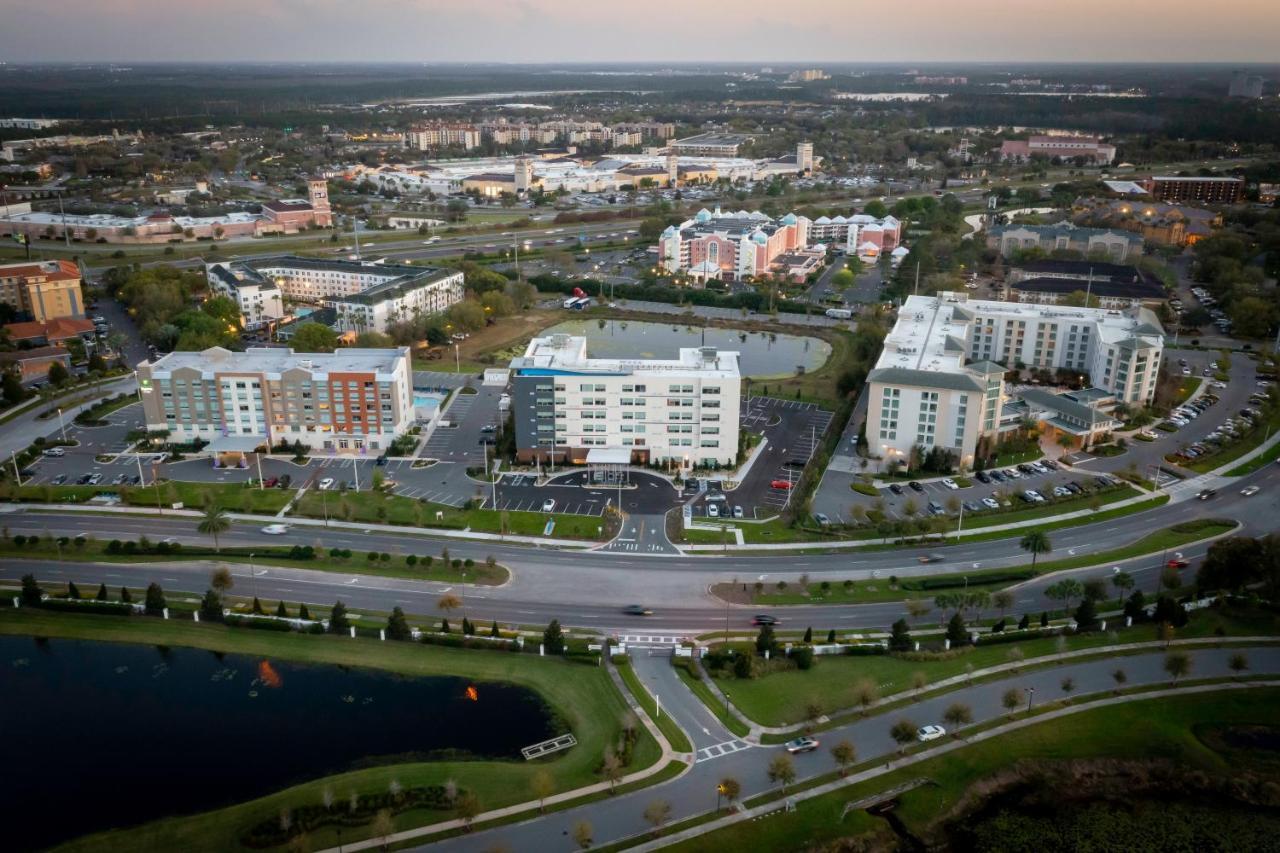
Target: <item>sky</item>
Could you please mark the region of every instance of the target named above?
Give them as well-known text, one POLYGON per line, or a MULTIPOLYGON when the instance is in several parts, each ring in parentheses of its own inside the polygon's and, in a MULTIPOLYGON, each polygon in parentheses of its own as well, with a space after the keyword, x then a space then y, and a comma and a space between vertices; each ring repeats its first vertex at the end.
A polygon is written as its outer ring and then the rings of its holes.
POLYGON ((168 61, 653 62, 736 62, 765 63, 981 61, 985 62, 1054 61, 1273 62, 1280 42, 1280 0, 1041 0, 913 0, 909 3, 853 0, 379 0, 0 0, 0 61, 168 61))

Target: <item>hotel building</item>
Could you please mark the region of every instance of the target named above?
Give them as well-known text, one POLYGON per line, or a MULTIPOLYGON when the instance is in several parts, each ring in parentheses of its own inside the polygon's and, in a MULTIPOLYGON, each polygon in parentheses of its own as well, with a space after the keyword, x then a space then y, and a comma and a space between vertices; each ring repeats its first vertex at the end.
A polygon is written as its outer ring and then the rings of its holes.
POLYGON ((8 304, 18 311, 30 314, 32 320, 42 323, 59 318, 78 318, 84 316, 84 304, 81 286, 81 273, 75 261, 56 260, 0 265, 0 301, 8 304))
POLYGON ((173 352, 137 368, 147 430, 169 432, 170 441, 184 443, 199 439, 207 442, 206 453, 251 452, 259 447, 298 441, 311 450, 344 453, 384 452, 397 436, 413 426, 412 381, 408 349, 341 349, 333 353, 296 354, 289 348, 252 348, 240 353, 216 347, 199 352, 173 352))
MULTIPOLYGON (((1043 419, 1043 425, 1069 434, 1087 443, 1113 424, 1109 417, 1082 418, 1077 397, 1143 406, 1153 399, 1162 355, 1163 331, 1151 311, 1142 307, 1120 311, 976 300, 959 293, 943 292, 933 296, 911 296, 905 302, 874 369, 869 373, 866 435, 872 454, 887 459, 906 459, 914 446, 926 452, 937 446, 955 452, 961 465, 971 466, 980 437, 998 438, 1006 403, 1011 401, 1003 381, 1006 369, 1017 367, 1072 370, 1087 375, 1095 388, 1063 397, 1057 410, 1043 419)), ((1045 399, 1036 398, 1037 412, 1050 410, 1045 399)))
POLYGON ((554 335, 532 339, 524 355, 512 360, 512 404, 518 458, 522 461, 549 460, 583 463, 592 449, 626 450, 632 463, 674 462, 683 466, 735 465, 738 448, 740 384, 738 353, 709 348, 682 348, 674 360, 589 358, 586 337, 554 335))

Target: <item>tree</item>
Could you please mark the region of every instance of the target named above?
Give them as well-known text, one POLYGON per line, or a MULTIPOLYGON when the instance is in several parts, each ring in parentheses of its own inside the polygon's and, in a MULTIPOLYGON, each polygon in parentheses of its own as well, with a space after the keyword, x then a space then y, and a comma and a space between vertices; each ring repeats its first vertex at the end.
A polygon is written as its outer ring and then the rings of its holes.
POLYGON ((455 810, 459 819, 463 821, 465 827, 469 831, 473 820, 481 812, 479 797, 474 791, 466 790, 457 797, 455 804, 455 810))
POLYGON ((372 836, 381 840, 381 845, 384 850, 388 848, 390 843, 390 837, 395 831, 390 811, 387 809, 381 809, 376 814, 370 826, 370 832, 372 836))
POLYGON ((81 597, 78 587, 74 582, 68 580, 67 587, 67 599, 79 600, 81 597))
POLYGON ((326 353, 333 352, 338 344, 338 336, 334 330, 318 322, 308 321, 297 325, 289 344, 296 352, 319 353, 326 353))
POLYGON ((1098 622, 1096 607, 1093 599, 1089 597, 1085 597, 1081 602, 1073 615, 1077 625, 1077 630, 1082 632, 1089 631, 1096 629, 1098 622))
POLYGON ((995 593, 992 597, 992 602, 994 606, 998 608, 1001 617, 1003 617, 1006 610, 1012 607, 1015 601, 1013 593, 1006 590, 1002 590, 995 593))
POLYGON ((767 624, 761 626, 755 642, 756 650, 757 654, 762 656, 767 652, 772 653, 776 646, 773 626, 767 624))
POLYGON ((917 725, 912 721, 906 718, 901 718, 892 725, 890 732, 890 737, 897 743, 900 755, 905 751, 906 747, 916 740, 917 725))
POLYGON ((622 773, 622 762, 615 752, 610 748, 606 748, 601 766, 601 772, 610 784, 611 793, 614 790, 617 782, 621 777, 622 773))
POLYGON ((95 599, 99 601, 107 601, 109 595, 105 583, 101 583, 95 599))
POLYGON ((210 587, 221 596, 225 595, 234 587, 234 579, 232 574, 226 566, 219 566, 211 573, 210 580, 210 587))
POLYGON ((1094 601, 1103 601, 1107 597, 1105 580, 1101 578, 1091 578, 1084 581, 1082 585, 1082 593, 1084 598, 1094 601))
POLYGON ((446 622, 450 613, 462 606, 462 602, 458 597, 451 594, 445 594, 440 597, 437 602, 437 609, 441 610, 445 615, 446 622))
POLYGON ((22 576, 21 583, 21 596, 24 606, 39 606, 43 595, 43 591, 37 582, 33 574, 27 574, 22 576))
POLYGON ((1052 549, 1050 540, 1047 534, 1041 530, 1030 530, 1020 539, 1020 548, 1032 555, 1032 570, 1034 571, 1039 554, 1049 553, 1052 549))
POLYGON ((206 591, 199 609, 201 619, 208 621, 220 621, 223 617, 223 610, 222 601, 217 591, 211 588, 206 591))
POLYGON ((299 608, 299 612, 298 619, 306 621, 310 621, 311 617, 306 603, 300 603, 299 608))
POLYGON ((70 375, 64 364, 60 361, 55 361, 50 365, 47 376, 48 384, 58 386, 65 384, 70 379, 70 375))
POLYGON ((161 588, 158 583, 153 582, 148 585, 146 590, 144 612, 148 615, 158 616, 162 615, 167 605, 161 588))
POLYGON ((723 797, 731 811, 734 803, 741 794, 741 784, 735 777, 724 777, 718 782, 717 789, 718 798, 723 797))
POLYGON ((970 724, 973 718, 971 706, 963 703, 956 702, 949 705, 944 711, 943 718, 952 728, 954 732, 958 732, 962 726, 970 724))
POLYGON ((806 644, 811 644, 813 635, 812 626, 806 628, 806 630, 803 636, 802 642, 806 644))
POLYGON ((1069 695, 1075 688, 1075 684, 1074 679, 1069 677, 1062 679, 1060 685, 1061 689, 1064 694, 1069 695))
POLYGON ((909 626, 905 619, 898 619, 891 627, 891 635, 889 639, 889 649, 892 651, 903 652, 912 650, 914 646, 909 630, 909 626))
POLYGON ((1021 704, 1022 694, 1017 688, 1009 688, 1003 693, 1001 702, 1003 706, 1007 711, 1012 712, 1021 704))
POLYGON ((226 511, 215 502, 210 499, 204 508, 202 517, 197 526, 198 532, 207 535, 212 535, 215 543, 215 552, 220 552, 219 535, 230 528, 231 522, 227 515, 226 511))
POLYGON ((831 754, 833 759, 837 765, 841 776, 845 776, 847 772, 847 768, 856 761, 856 750, 852 742, 847 739, 843 739, 831 747, 831 754))
POLYGON ((336 601, 330 612, 329 625, 329 631, 332 633, 346 633, 349 629, 350 625, 345 604, 340 600, 336 601))
POLYGON ((554 778, 545 770, 538 770, 532 777, 530 781, 530 792, 538 799, 540 811, 545 811, 545 799, 553 794, 555 790, 554 778))
POLYGON ((671 802, 664 800, 655 800, 646 807, 643 814, 645 820, 653 826, 656 834, 667 822, 670 818, 672 809, 671 802))
POLYGON ((769 762, 767 773, 770 782, 780 784, 784 793, 788 787, 796 778, 796 772, 793 759, 790 754, 783 752, 774 756, 769 762))
POLYGON ((254 596, 252 601, 251 612, 256 615, 265 615, 258 596, 254 596))
POLYGON ((411 639, 411 631, 406 619, 405 615, 401 607, 395 606, 389 618, 386 628, 386 635, 388 639, 400 641, 405 641, 411 639))
POLYGON ((592 825, 587 821, 583 820, 575 823, 572 833, 573 839, 580 849, 587 850, 593 845, 593 830, 592 825))
POLYGON ((961 647, 969 644, 970 638, 966 628, 966 623, 958 610, 951 618, 948 623, 945 636, 950 642, 950 646, 953 648, 961 647))
POLYGON ((120 592, 120 600, 124 603, 132 603, 132 595, 127 587, 122 586, 120 592))
POLYGON ((1178 679, 1187 675, 1191 669, 1191 658, 1187 652, 1180 650, 1176 650, 1167 653, 1163 665, 1165 672, 1171 676, 1171 680, 1176 683, 1178 679))
POLYGON ((878 688, 875 682, 867 678, 863 678, 854 684, 854 699, 862 709, 864 716, 869 709, 879 698, 878 688))
POLYGON ((1228 665, 1231 670, 1237 677, 1248 670, 1249 666, 1247 656, 1243 653, 1235 653, 1230 656, 1228 665))
POLYGON ((279 600, 275 615, 279 618, 288 618, 288 612, 284 600, 279 600))
POLYGON ((558 655, 563 653, 565 645, 564 638, 559 621, 553 619, 544 631, 543 638, 543 646, 546 653, 558 655))
POLYGON ((1175 628, 1181 628, 1187 624, 1188 618, 1186 610, 1170 596, 1161 594, 1157 599, 1152 616, 1152 620, 1160 624, 1168 623, 1175 628))
POLYGON ((1116 692, 1119 692, 1127 681, 1127 674, 1124 669, 1118 668, 1112 672, 1112 678, 1116 685, 1116 692))

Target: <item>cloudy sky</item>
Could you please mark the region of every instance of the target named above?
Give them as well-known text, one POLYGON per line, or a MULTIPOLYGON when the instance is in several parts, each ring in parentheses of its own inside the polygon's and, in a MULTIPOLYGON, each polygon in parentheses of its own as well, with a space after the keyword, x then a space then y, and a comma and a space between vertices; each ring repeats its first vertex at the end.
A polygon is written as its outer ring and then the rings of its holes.
POLYGON ((660 61, 834 62, 887 61, 1275 61, 1280 40, 1280 0, 1068 0, 916 0, 910 3, 860 0, 537 0, 73 0, 0 0, 0 61, 173 60, 484 61, 545 62, 660 61))

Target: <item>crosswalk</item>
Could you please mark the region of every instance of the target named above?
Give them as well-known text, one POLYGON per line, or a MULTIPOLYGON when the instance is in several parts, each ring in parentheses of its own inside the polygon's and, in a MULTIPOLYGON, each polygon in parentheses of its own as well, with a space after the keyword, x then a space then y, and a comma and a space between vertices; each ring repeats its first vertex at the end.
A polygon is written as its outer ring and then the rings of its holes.
POLYGON ((698 750, 695 763, 700 763, 735 753, 750 748, 750 745, 740 740, 735 739, 707 747, 698 750))

